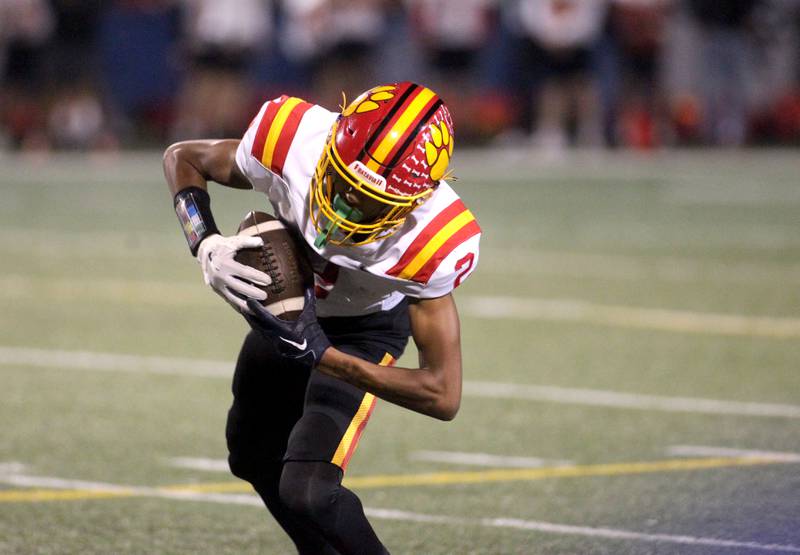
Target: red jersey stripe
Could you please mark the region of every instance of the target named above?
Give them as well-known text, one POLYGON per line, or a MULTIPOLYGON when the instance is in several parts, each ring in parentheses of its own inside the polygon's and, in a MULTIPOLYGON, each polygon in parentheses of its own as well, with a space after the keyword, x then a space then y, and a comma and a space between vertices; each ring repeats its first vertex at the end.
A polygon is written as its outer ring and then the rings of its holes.
POLYGON ((260 161, 262 158, 266 140, 271 126, 278 111, 283 102, 289 97, 283 94, 278 100, 269 102, 265 111, 259 124, 254 142, 251 150, 251 154, 260 161))
POLYGON ((427 283, 442 261, 457 247, 465 241, 475 235, 479 234, 481 230, 476 220, 472 220, 450 237, 436 252, 414 275, 411 280, 421 283, 427 283))
POLYGON ((395 266, 394 266, 385 273, 397 277, 402 271, 437 233, 454 218, 467 209, 461 200, 457 199, 435 217, 412 242, 401 257, 395 266))
POLYGON ((283 167, 290 147, 296 134, 298 128, 304 115, 313 105, 307 102, 301 102, 290 113, 282 129, 274 150, 271 167, 273 171, 279 175, 282 175, 283 167))

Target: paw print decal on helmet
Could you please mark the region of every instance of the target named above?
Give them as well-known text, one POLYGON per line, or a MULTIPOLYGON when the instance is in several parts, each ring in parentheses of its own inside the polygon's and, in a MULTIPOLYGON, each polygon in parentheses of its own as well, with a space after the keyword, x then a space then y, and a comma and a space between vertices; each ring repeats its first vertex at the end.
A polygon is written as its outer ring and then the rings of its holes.
POLYGON ((445 122, 441 121, 430 126, 430 134, 431 140, 425 144, 425 149, 426 161, 430 168, 430 177, 435 181, 441 180, 444 176, 453 152, 454 140, 445 122))
POLYGON ((346 117, 356 113, 360 114, 376 110, 380 108, 378 102, 392 99, 395 96, 393 92, 396 88, 395 86, 380 86, 369 90, 359 96, 343 110, 342 115, 346 117))

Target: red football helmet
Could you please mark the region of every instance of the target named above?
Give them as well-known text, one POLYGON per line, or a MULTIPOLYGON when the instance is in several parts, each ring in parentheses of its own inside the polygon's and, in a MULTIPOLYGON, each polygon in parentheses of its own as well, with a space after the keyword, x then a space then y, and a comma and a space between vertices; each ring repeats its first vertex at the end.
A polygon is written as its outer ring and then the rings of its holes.
POLYGON ((317 241, 318 247, 326 243, 356 245, 366 244, 389 236, 402 224, 408 214, 429 196, 445 176, 454 146, 452 117, 441 98, 428 88, 409 82, 402 82, 375 87, 363 93, 345 108, 331 129, 331 133, 317 167, 310 194, 310 216, 319 234, 317 241), (345 191, 362 193, 377 209, 368 214, 345 201, 345 191))

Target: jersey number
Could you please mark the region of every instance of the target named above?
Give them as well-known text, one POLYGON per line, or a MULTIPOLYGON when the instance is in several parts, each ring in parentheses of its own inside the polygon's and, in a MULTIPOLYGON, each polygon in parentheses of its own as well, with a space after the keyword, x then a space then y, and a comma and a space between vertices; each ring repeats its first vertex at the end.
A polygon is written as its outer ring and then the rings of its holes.
POLYGON ((463 257, 456 262, 455 267, 455 271, 462 270, 457 276, 455 280, 454 287, 458 287, 465 276, 469 273, 473 266, 475 257, 474 253, 469 253, 463 257))

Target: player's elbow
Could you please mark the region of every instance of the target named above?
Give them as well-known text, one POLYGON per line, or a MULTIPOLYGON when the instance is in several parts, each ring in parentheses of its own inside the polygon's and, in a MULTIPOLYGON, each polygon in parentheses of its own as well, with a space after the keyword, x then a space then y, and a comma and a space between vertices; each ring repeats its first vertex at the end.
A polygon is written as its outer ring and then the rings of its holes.
POLYGON ((443 421, 452 421, 458 413, 460 406, 460 399, 453 400, 447 399, 441 401, 436 408, 435 413, 431 416, 443 421))
POLYGON ((450 383, 440 378, 437 381, 429 415, 437 419, 444 421, 450 421, 454 419, 457 414, 460 407, 461 393, 461 388, 455 384, 450 383))
POLYGON ((186 154, 186 142, 176 142, 167 147, 162 156, 162 163, 165 168, 175 164, 180 158, 186 154))

